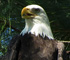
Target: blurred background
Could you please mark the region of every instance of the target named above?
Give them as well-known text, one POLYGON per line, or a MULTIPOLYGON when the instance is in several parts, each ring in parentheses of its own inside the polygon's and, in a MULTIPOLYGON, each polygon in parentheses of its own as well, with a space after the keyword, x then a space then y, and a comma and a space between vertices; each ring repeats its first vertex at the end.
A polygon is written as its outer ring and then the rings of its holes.
MULTIPOLYGON (((33 4, 37 4, 43 7, 45 10, 49 18, 51 26, 52 31, 55 38, 56 39, 62 41, 70 41, 70 0, 0 0, 0 56, 5 54, 7 51, 7 50, 9 43, 13 36, 18 35, 16 34, 20 34, 21 30, 23 29, 25 24, 24 19, 21 18, 21 12, 22 8, 28 5, 33 4)), ((68 44, 65 44, 65 48, 66 50, 70 50, 70 44, 66 43, 68 44)))

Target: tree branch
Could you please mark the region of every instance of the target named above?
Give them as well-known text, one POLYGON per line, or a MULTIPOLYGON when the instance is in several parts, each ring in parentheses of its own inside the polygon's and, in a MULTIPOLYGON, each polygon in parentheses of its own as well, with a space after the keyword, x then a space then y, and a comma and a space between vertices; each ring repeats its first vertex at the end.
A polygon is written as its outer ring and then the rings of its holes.
MULTIPOLYGON (((65 43, 69 43, 70 45, 70 41, 61 41, 59 42, 65 43)), ((58 41, 59 41, 59 40, 58 39, 58 41)))

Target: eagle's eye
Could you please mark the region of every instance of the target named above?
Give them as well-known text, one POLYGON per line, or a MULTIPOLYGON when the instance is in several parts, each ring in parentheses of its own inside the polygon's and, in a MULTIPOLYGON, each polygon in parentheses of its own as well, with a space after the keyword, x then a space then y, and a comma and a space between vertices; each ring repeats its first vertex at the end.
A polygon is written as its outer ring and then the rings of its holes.
POLYGON ((35 12, 40 12, 40 9, 38 8, 33 8, 32 10, 35 12))
POLYGON ((36 8, 35 11, 40 11, 40 9, 38 8, 36 8))

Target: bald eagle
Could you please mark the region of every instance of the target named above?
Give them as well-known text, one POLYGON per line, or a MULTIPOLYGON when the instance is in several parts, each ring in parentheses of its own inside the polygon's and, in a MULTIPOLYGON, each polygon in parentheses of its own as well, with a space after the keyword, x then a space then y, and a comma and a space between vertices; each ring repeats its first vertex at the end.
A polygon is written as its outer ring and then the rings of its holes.
POLYGON ((25 7, 24 7, 21 12, 21 17, 25 19, 25 28, 21 31, 20 35, 19 35, 15 38, 11 40, 18 40, 18 42, 15 41, 16 47, 13 46, 13 48, 15 48, 11 54, 10 56, 10 60, 58 60, 59 55, 58 54, 58 53, 60 49, 58 51, 58 42, 54 39, 50 26, 49 20, 45 11, 41 6, 37 5, 29 5, 25 7), (18 58, 15 58, 16 57, 18 58))

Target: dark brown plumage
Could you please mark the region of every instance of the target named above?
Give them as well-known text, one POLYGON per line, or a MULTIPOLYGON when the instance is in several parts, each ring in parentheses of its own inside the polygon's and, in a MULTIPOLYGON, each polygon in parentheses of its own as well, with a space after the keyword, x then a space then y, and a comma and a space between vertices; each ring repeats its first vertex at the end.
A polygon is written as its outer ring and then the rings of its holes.
MULTIPOLYGON (((57 50, 57 41, 54 40, 50 40, 46 37, 44 39, 41 36, 35 36, 36 35, 28 34, 27 33, 23 36, 20 35, 15 38, 15 39, 13 39, 15 41, 14 46, 9 46, 12 47, 14 49, 14 53, 12 54, 12 57, 11 57, 12 59, 11 60, 57 60, 58 50, 57 50), (17 42, 17 41, 19 41, 17 42), (16 41, 15 40, 16 40, 16 41), (16 53, 15 53, 16 52, 16 53)), ((12 43, 12 42, 11 42, 12 43)))
POLYGON ((56 45, 57 47, 56 42, 57 41, 51 40, 49 40, 46 36, 44 39, 40 36, 36 36, 31 34, 25 34, 23 38, 23 36, 20 37, 21 43, 21 47, 19 51, 19 54, 17 54, 21 57, 18 57, 18 60, 21 60, 19 59, 24 60, 56 60, 57 58, 57 52, 56 45), (56 52, 56 53, 55 54, 55 52, 56 52))

